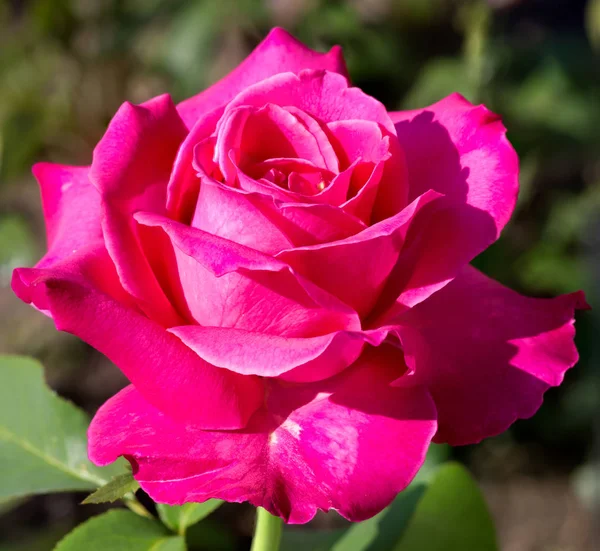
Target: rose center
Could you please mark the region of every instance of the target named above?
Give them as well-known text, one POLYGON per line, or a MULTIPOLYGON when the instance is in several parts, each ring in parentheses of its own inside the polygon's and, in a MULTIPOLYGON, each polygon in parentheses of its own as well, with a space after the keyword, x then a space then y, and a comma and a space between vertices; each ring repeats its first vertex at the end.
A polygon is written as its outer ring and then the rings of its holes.
POLYGON ((223 181, 229 185, 245 187, 240 178, 247 177, 266 185, 270 185, 304 195, 313 196, 325 190, 330 184, 339 170, 338 160, 325 132, 317 121, 298 109, 268 104, 260 108, 248 106, 240 107, 227 114, 217 130, 214 158, 223 175, 223 181))

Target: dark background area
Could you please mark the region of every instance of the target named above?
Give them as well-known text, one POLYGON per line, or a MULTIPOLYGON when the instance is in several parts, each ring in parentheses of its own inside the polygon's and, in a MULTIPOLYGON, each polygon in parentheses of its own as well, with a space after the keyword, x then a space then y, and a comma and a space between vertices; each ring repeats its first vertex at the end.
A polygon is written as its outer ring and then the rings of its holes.
MULTIPOLYGON (((45 363, 49 385, 91 413, 126 382, 117 369, 99 354, 71 336, 56 332, 50 321, 16 299, 8 288, 13 267, 34 264, 44 251, 44 232, 37 186, 29 170, 32 162, 46 160, 68 164, 89 164, 93 147, 122 101, 140 102, 166 91, 178 101, 196 93, 229 71, 276 25, 284 26, 316 50, 342 44, 353 82, 394 110, 426 106, 455 90, 501 114, 521 160, 521 193, 515 215, 499 241, 474 262, 486 273, 524 294, 544 297, 584 288, 595 311, 578 314, 577 341, 582 359, 560 388, 550 390, 536 417, 516 423, 507 434, 450 453, 466 463, 480 481, 497 522, 502 548, 509 551, 563 551, 596 549, 600 539, 594 520, 600 518, 599 406, 600 306, 600 0, 350 0, 343 2, 319 0, 71 0, 5 0, 0 2, 0 352, 33 355, 45 363)), ((62 494, 0 504, 0 551, 45 551, 73 525, 102 509, 98 506, 78 506, 84 495, 62 494)), ((246 543, 253 521, 242 506, 225 506, 216 514, 213 538, 202 537, 205 549, 234 549, 246 543)))

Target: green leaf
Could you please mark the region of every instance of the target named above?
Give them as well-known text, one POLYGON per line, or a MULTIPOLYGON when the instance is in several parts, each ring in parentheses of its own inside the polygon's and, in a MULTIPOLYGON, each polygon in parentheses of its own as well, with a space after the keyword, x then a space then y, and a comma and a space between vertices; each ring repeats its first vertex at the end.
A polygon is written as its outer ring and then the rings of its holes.
POLYGON ((212 499, 201 503, 187 503, 181 506, 171 506, 164 504, 157 504, 158 513, 163 523, 178 534, 183 535, 188 527, 200 521, 222 505, 223 500, 212 499))
POLYGON ((71 403, 59 397, 46 386, 43 379, 43 367, 36 361, 29 358, 13 356, 0 356, 0 499, 57 491, 81 490, 92 489, 105 484, 113 476, 122 472, 122 463, 105 468, 97 468, 87 459, 86 432, 89 422, 87 416, 71 403))
POLYGON ((122 498, 127 494, 136 492, 139 487, 139 483, 134 479, 132 474, 128 472, 115 477, 109 482, 83 500, 82 504, 86 504, 111 503, 122 498))
POLYGON ((425 490, 425 486, 422 482, 412 485, 397 497, 392 505, 371 519, 358 523, 352 524, 346 529, 331 531, 284 530, 281 551, 303 551, 307 549, 314 551, 392 551, 417 504, 425 490))
POLYGON ((491 551, 496 550, 494 527, 479 489, 465 468, 455 463, 447 463, 433 471, 433 466, 446 456, 448 448, 444 446, 436 446, 428 456, 428 465, 408 488, 397 496, 392 505, 374 517, 361 523, 349 524, 348 528, 332 531, 312 531, 290 528, 284 529, 281 551, 370 551, 441 551, 464 550, 491 551))
POLYGON ((398 545, 394 551, 462 551, 466 550, 489 551, 497 550, 495 530, 483 496, 476 483, 464 467, 456 463, 448 463, 441 467, 432 480, 427 490, 419 502, 398 545))
POLYGON ((108 551, 186 551, 184 538, 177 536, 172 536, 160 523, 137 515, 127 510, 116 509, 92 518, 79 526, 59 542, 53 551, 108 551))
POLYGON ((290 528, 284 529, 281 551, 304 551, 308 549, 315 551, 392 551, 426 489, 428 483, 440 464, 447 459, 449 452, 448 445, 434 445, 429 448, 426 460, 412 484, 405 490, 399 494, 390 506, 374 517, 361 523, 349 524, 348 528, 334 531, 310 531, 290 528))

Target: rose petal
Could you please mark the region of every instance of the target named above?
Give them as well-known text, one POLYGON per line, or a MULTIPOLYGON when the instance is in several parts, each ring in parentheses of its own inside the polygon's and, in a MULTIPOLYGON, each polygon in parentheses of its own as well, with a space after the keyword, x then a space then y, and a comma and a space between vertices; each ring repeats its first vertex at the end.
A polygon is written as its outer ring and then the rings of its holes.
POLYGON ((366 224, 370 224, 372 216, 372 210, 377 198, 378 191, 385 168, 385 160, 374 165, 370 163, 360 163, 356 166, 352 168, 351 187, 358 190, 355 194, 342 204, 341 207, 344 211, 362 220, 366 224))
POLYGON ((409 179, 407 162, 403 151, 398 140, 395 136, 387 135, 389 141, 388 145, 390 157, 384 162, 383 171, 377 189, 377 195, 372 209, 370 222, 373 224, 385 219, 393 216, 399 212, 409 204, 408 196, 410 183, 409 179))
POLYGON ((319 53, 308 48, 281 28, 274 28, 269 34, 241 64, 227 76, 206 90, 195 96, 180 103, 177 108, 180 115, 190 129, 199 118, 208 112, 221 107, 225 105, 241 91, 253 84, 271 76, 287 71, 298 72, 304 69, 321 69, 336 72, 347 77, 347 72, 340 47, 335 45, 328 53, 319 53))
POLYGON ((355 312, 337 299, 296 274, 284 263, 262 253, 227 240, 150 213, 137 213, 136 218, 141 225, 161 228, 172 242, 180 281, 189 310, 198 324, 203 326, 230 327, 280 336, 297 337, 310 337, 325 334, 344 329, 360 330, 360 323, 355 312))
POLYGON ((67 166, 49 163, 38 163, 33 168, 33 172, 39 184, 47 233, 48 251, 42 260, 38 263, 38 267, 48 267, 64 259, 83 247, 91 243, 102 241, 100 202, 100 196, 88 179, 88 167, 67 166))
POLYGON ((396 299, 396 314, 421 302, 452 280, 458 271, 496 240, 514 208, 518 187, 518 161, 515 151, 505 137, 505 129, 497 117, 483 106, 474 107, 458 94, 454 94, 426 109, 389 114, 395 122, 399 140, 405 152, 409 175, 409 199, 420 196, 424 191, 432 189, 445 194, 447 205, 431 206, 438 211, 419 218, 411 229, 398 271, 390 277, 388 288, 382 294, 381 302, 377 309, 381 314, 396 299))
POLYGON ((368 120, 339 120, 326 124, 327 128, 330 132, 332 141, 344 168, 349 167, 355 160, 360 158, 363 162, 376 163, 383 160, 389 156, 389 139, 385 140, 380 126, 376 122, 368 120))
POLYGON ((388 505, 398 493, 408 485, 423 462, 430 440, 436 429, 435 409, 427 391, 421 388, 400 389, 387 385, 396 371, 382 350, 367 354, 352 368, 335 378, 324 382, 299 386, 270 385, 268 411, 256 414, 246 430, 235 432, 211 432, 175 423, 150 406, 132 387, 128 387, 106 403, 93 419, 89 432, 89 456, 97 465, 106 465, 122 454, 132 463, 135 477, 147 493, 158 502, 177 504, 220 498, 230 502, 250 501, 254 506, 261 506, 290 523, 306 523, 315 515, 317 508, 325 510, 334 509, 349 520, 360 521, 372 516, 388 505))
POLYGON ((405 238, 403 249, 396 265, 387 280, 385 287, 381 292, 378 302, 371 313, 372 320, 385 313, 390 316, 390 307, 395 315, 420 303, 449 283, 461 269, 465 266, 481 251, 484 244, 495 231, 494 222, 488 214, 467 204, 462 204, 452 197, 445 196, 424 206, 411 223, 408 233, 405 238))
POLYGON ((329 204, 333 206, 341 205, 346 200, 351 178, 351 171, 346 171, 336 176, 326 185, 324 171, 320 170, 309 162, 290 159, 273 159, 267 162, 261 163, 261 165, 277 164, 281 161, 287 161, 289 165, 299 171, 289 173, 287 184, 287 188, 282 188, 263 178, 257 180, 241 171, 237 172, 240 190, 251 193, 264 195, 273 199, 277 205, 295 203, 311 205, 316 204, 329 204))
MULTIPOLYGON (((291 238, 294 245, 298 247, 341 240, 356 234, 365 229, 366 225, 359 219, 334 206, 326 204, 275 204, 275 212, 282 218, 281 225, 291 238)), ((271 251, 272 255, 284 249, 289 248, 289 246, 278 250, 271 251)))
POLYGON ((107 285, 107 281, 116 280, 117 276, 108 254, 100 249, 84 249, 64 263, 50 270, 17 269, 13 276, 13 289, 19 298, 51 313, 58 329, 74 334, 104 354, 116 364, 149 402, 174 419, 197 423, 204 428, 229 429, 242 427, 263 401, 263 386, 256 377, 238 375, 211 365, 202 360, 173 335, 132 307, 115 300, 95 286, 95 280, 107 285))
MULTIPOLYGON (((281 187, 264 178, 257 179, 238 168, 236 162, 232 161, 232 166, 234 166, 239 185, 239 189, 246 192, 264 195, 272 198, 280 203, 295 202, 305 202, 309 203, 314 202, 314 197, 300 192, 295 188, 294 173, 290 173, 287 187, 281 187)), ((276 167, 301 170, 305 173, 311 172, 314 174, 320 172, 319 168, 309 161, 304 161, 299 159, 285 158, 279 158, 261 162, 256 165, 253 172, 258 172, 262 167, 266 167, 272 165, 276 167)), ((230 152, 231 159, 233 152, 230 152)))
POLYGON ((137 299, 141 308, 148 316, 166 326, 181 324, 181 319, 168 301, 159 285, 139 244, 136 225, 131 215, 138 210, 148 210, 163 214, 166 209, 166 190, 176 153, 187 132, 169 96, 165 95, 153 99, 139 106, 124 103, 111 122, 104 136, 96 146, 89 177, 102 196, 103 217, 102 224, 106 246, 115 264, 124 288, 137 299))
POLYGON ((320 151, 325 163, 324 167, 330 171, 336 173, 339 171, 339 160, 327 134, 319 122, 302 110, 292 106, 286 106, 286 110, 294 115, 307 129, 313 136, 317 142, 320 151))
POLYGON ((220 123, 215 152, 215 157, 228 184, 235 185, 238 170, 249 174, 254 164, 274 158, 296 158, 308 161, 316 167, 326 168, 327 162, 322 153, 316 138, 297 117, 278 105, 269 103, 259 108, 248 106, 243 106, 227 111, 220 123), (237 154, 233 164, 228 156, 233 149, 237 154))
POLYGON ((375 223, 396 214, 407 205, 408 183, 408 172, 403 152, 396 137, 383 131, 379 125, 371 121, 349 120, 351 121, 339 121, 328 124, 328 128, 332 134, 332 139, 341 158, 345 159, 345 164, 351 163, 358 158, 364 163, 353 177, 352 196, 343 207, 346 211, 358 216, 367 223, 375 223), (372 174, 375 169, 377 174, 372 174))
POLYGON ((273 207, 269 208, 272 198, 254 193, 247 193, 239 191, 208 178, 204 178, 200 191, 194 215, 191 226, 223 238, 231 240, 259 251, 268 253, 290 247, 293 243, 279 223, 277 217, 272 214, 273 207), (215 209, 216 204, 219 208, 215 209))
POLYGON ((260 108, 269 103, 273 103, 285 107, 291 106, 301 110, 323 123, 353 119, 373 121, 380 124, 392 135, 396 134, 395 128, 384 106, 377 100, 354 87, 349 87, 347 79, 339 74, 325 71, 306 70, 296 74, 287 72, 275 75, 243 90, 226 106, 226 113, 240 106, 252 106, 260 108))
POLYGON ((288 176, 287 189, 279 186, 263 178, 255 179, 250 175, 246 174, 236 166, 239 188, 244 191, 263 195, 273 198, 278 205, 284 204, 295 203, 311 205, 318 204, 328 204, 334 206, 342 205, 346 200, 353 171, 349 169, 331 178, 331 174, 324 169, 320 169, 309 161, 294 159, 278 158, 256 164, 256 169, 270 165, 293 170, 288 176), (327 179, 331 179, 330 183, 326 184, 327 179))
POLYGON ((268 254, 275 254, 282 250, 297 246, 311 245, 345 238, 365 229, 365 224, 358 219, 331 205, 275 202, 273 197, 257 192, 248 192, 226 186, 209 178, 204 178, 194 216, 192 226, 207 232, 255 249, 268 254), (219 205, 219 209, 214 208, 215 203, 219 205))
POLYGON ((34 268, 19 268, 14 270, 12 280, 12 288, 16 295, 23 301, 32 305, 50 317, 53 317, 46 291, 46 287, 43 283, 49 278, 83 281, 126 306, 136 309, 135 301, 122 287, 111 259, 106 250, 102 241, 98 240, 84 245, 63 258, 56 258, 50 263, 45 256, 34 268))
POLYGON ((338 331, 329 334, 308 338, 289 337, 248 331, 225 327, 205 327, 188 325, 169 329, 202 358, 212 364, 245 375, 259 375, 263 377, 278 377, 289 381, 304 382, 312 382, 328 378, 342 371, 357 359, 366 343, 376 346, 380 345, 387 336, 387 330, 383 329, 368 331, 338 331))
POLYGON ((400 256, 406 236, 413 220, 424 206, 440 197, 438 193, 430 191, 419 198, 396 216, 378 223, 351 237, 340 241, 280 251, 277 256, 307 278, 351 306, 362 316, 366 315, 375 304, 400 256))
POLYGON ((198 198, 200 182, 194 163, 197 145, 208 140, 215 129, 218 121, 223 113, 220 109, 209 113, 199 119, 181 145, 178 151, 169 180, 167 191, 167 210, 171 218, 187 223, 191 220, 194 212, 194 207, 198 198))
MULTIPOLYGON (((409 174, 409 200, 411 201, 429 189, 433 189, 467 204, 488 214, 495 221, 495 232, 485 228, 485 238, 481 245, 481 251, 495 240, 510 217, 516 201, 518 189, 518 157, 505 136, 506 130, 498 117, 483 106, 474 106, 458 94, 454 94, 429 107, 412 111, 390 113, 406 158, 409 174)), ((471 231, 481 233, 481 229, 474 225, 471 231)))
MULTIPOLYGON (((126 304, 132 304, 131 296, 124 290, 116 274, 112 261, 105 253, 101 223, 101 196, 91 184, 88 178, 89 167, 77 167, 60 165, 49 163, 38 163, 33 168, 33 172, 40 186, 44 216, 47 228, 48 250, 44 257, 34 267, 39 270, 54 268, 64 273, 74 272, 79 274, 87 266, 85 277, 104 292, 126 304), (92 252, 89 256, 85 251, 92 252), (81 263, 82 257, 86 262, 81 263)), ((25 302, 31 302, 51 317, 51 312, 40 306, 30 298, 25 302)), ((30 277, 23 272, 14 280, 18 285, 22 278, 30 277)), ((44 301, 42 292, 38 297, 40 301, 44 301)), ((30 295, 29 291, 22 289, 23 294, 30 295)))
POLYGON ((505 431, 515 420, 532 416, 541 405, 544 392, 551 386, 559 386, 566 370, 575 364, 578 358, 573 341, 574 333, 573 319, 574 309, 587 307, 582 292, 551 299, 537 299, 524 297, 492 280, 468 266, 447 286, 416 307, 396 319, 407 363, 414 373, 399 380, 400 385, 428 385, 438 408, 439 426, 436 441, 459 445, 474 443, 505 431))

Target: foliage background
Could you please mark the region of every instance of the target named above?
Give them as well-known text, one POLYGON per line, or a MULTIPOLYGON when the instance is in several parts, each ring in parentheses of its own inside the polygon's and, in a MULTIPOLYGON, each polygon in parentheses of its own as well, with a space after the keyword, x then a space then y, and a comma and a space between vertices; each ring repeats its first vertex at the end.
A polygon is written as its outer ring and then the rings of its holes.
MULTIPOLYGON (((600 514, 600 470, 597 433, 600 400, 599 363, 600 293, 600 0, 187 0, 1 0, 0 5, 0 353, 32 354, 45 362, 49 384, 91 413, 126 382, 115 367, 79 340, 56 332, 49 321, 14 298, 8 286, 13 267, 35 263, 45 246, 38 190, 29 168, 34 161, 47 160, 69 164, 88 164, 93 147, 122 101, 140 102, 168 90, 177 101, 197 92, 233 68, 274 25, 282 25, 314 48, 325 49, 336 43, 342 44, 354 83, 393 109, 422 107, 455 90, 501 114, 521 159, 521 194, 515 216, 499 242, 475 261, 489 275, 528 295, 547 296, 583 288, 596 310, 579 315, 577 339, 582 359, 561 388, 548 391, 543 408, 533 419, 518 422, 510 432, 476 446, 451 450, 452 455, 466 462, 481 482, 497 522, 503 550, 592 550, 600 539, 591 519, 600 514)), ((0 551, 46 551, 70 527, 102 509, 98 506, 79 507, 82 495, 63 494, 30 499, 0 515, 0 551)), ((236 508, 219 509, 213 536, 202 535, 207 549, 234 549, 244 545, 251 529, 251 518, 236 508)))

